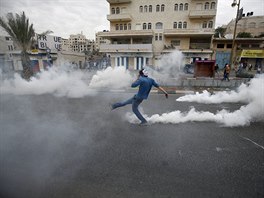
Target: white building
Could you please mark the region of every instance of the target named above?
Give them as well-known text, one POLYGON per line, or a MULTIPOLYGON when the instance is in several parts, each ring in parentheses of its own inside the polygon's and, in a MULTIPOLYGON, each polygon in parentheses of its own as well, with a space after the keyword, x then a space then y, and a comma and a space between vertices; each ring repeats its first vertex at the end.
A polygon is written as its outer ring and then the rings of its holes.
POLYGON ((111 44, 100 44, 100 52, 104 52, 111 56, 111 62, 112 66, 124 66, 130 69, 139 69, 147 65, 159 66, 161 57, 163 54, 171 52, 176 49, 182 51, 185 56, 185 63, 192 62, 197 59, 210 59, 212 54, 211 45, 211 39, 214 32, 215 21, 217 4, 217 0, 143 0, 106 0, 109 4, 109 13, 106 18, 110 21, 110 31, 100 32, 97 34, 101 37, 110 40, 111 44))

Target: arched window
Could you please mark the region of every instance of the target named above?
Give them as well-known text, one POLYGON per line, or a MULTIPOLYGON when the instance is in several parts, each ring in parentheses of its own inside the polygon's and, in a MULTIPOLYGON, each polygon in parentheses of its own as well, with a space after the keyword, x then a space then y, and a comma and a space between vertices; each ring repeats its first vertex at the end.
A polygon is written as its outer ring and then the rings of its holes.
POLYGON ((161 22, 157 22, 159 23, 156 23, 156 29, 163 29, 163 24, 161 22))
POLYGON ((120 30, 123 30, 123 24, 120 24, 120 30))
POLYGON ((152 5, 149 5, 149 12, 152 12, 152 5))
POLYGON ((186 29, 187 27, 187 22, 184 22, 183 25, 183 29, 186 29))
POLYGON ((173 24, 173 28, 176 29, 177 29, 177 22, 174 22, 173 24))
POLYGON ((188 10, 188 3, 185 3, 184 8, 184 10, 188 10))
POLYGON ((156 12, 159 12, 160 10, 160 5, 156 5, 156 12))
POLYGON ((213 2, 211 4, 211 9, 215 9, 216 4, 217 3, 213 2))
POLYGON ((202 25, 202 28, 207 28, 207 22, 205 20, 202 25))
POLYGON ((165 5, 163 3, 161 6, 161 12, 164 12, 165 8, 165 5))
POLYGON ((120 8, 118 6, 116 9, 116 14, 120 14, 120 8))
POLYGON ((148 23, 148 29, 152 29, 152 24, 150 23, 148 23))
POLYGON ((179 22, 178 24, 178 28, 181 29, 182 29, 182 22, 179 22))
POLYGON ((204 8, 205 10, 209 9, 210 4, 208 3, 210 2, 206 2, 204 8))
POLYGON ((115 8, 112 8, 111 11, 112 14, 115 14, 115 8))
POLYGON ((127 24, 124 24, 124 30, 127 30, 127 24))
POLYGON ((148 12, 148 6, 146 4, 144 7, 144 12, 148 12))
POLYGON ((175 4, 174 6, 174 10, 177 11, 178 11, 178 4, 175 4))
POLYGON ((116 24, 116 30, 119 30, 119 26, 120 25, 116 24))
POLYGON ((255 22, 251 22, 250 24, 249 22, 248 28, 255 28, 256 27, 256 23, 255 22))
POLYGON ((131 30, 131 23, 128 23, 128 30, 131 30))
POLYGON ((143 23, 143 30, 147 29, 147 24, 145 23, 143 23))
POLYGON ((208 28, 213 28, 213 21, 209 21, 208 26, 208 28))
POLYGON ((182 11, 183 10, 183 6, 182 2, 179 6, 179 10, 182 11))
POLYGON ((142 13, 143 11, 143 6, 140 6, 139 8, 139 12, 142 13))

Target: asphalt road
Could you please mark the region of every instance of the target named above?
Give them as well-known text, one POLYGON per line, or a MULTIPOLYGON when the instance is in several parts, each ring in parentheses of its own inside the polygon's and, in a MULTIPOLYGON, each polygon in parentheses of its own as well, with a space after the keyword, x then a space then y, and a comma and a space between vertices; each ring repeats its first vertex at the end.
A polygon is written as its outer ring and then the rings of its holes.
MULTIPOLYGON (((0 198, 7 198, 168 198, 214 198, 237 197, 260 198, 264 197, 264 122, 251 123, 250 126, 229 128, 213 122, 190 122, 178 124, 155 124, 148 126, 141 126, 129 123, 125 118, 125 113, 131 111, 131 105, 113 112, 108 110, 108 103, 128 98, 133 93, 101 93, 96 96, 74 99, 55 97, 51 95, 31 96, 23 96, 1 95, 0 132, 0 198)), ((226 108, 232 111, 239 108, 243 104, 228 104, 208 105, 192 103, 181 103, 174 101, 180 95, 171 95, 167 101, 163 95, 153 94, 142 105, 145 113, 149 115, 176 110, 188 111, 191 105, 200 110, 215 112, 220 109, 226 108)))

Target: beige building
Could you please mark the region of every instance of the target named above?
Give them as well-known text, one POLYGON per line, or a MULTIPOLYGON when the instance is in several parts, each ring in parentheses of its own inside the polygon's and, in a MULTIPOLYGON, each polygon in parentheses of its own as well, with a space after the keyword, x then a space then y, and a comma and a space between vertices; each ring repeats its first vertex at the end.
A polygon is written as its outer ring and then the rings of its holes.
MULTIPOLYGON (((246 16, 239 20, 237 24, 237 29, 236 31, 237 33, 242 32, 248 32, 252 34, 252 36, 258 36, 262 34, 263 36, 264 32, 264 16, 246 16)), ((234 31, 235 23, 235 19, 234 19, 230 21, 226 27, 226 34, 230 34, 233 35, 234 31)))
POLYGON ((106 32, 99 32, 98 35, 106 39, 110 40, 110 44, 100 44, 100 52, 104 52, 111 56, 111 62, 112 66, 124 66, 130 69, 139 69, 147 65, 159 66, 162 55, 171 52, 176 49, 182 51, 185 56, 185 62, 188 63, 198 59, 210 59, 212 54, 211 45, 211 39, 214 32, 217 3, 217 0, 143 0, 106 0, 109 4, 109 13, 106 18, 110 21, 110 31, 106 32))

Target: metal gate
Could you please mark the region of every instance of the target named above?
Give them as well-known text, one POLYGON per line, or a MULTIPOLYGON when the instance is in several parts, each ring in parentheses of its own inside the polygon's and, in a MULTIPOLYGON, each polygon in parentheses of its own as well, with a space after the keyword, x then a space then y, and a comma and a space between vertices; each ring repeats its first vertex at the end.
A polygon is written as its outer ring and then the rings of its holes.
POLYGON ((224 68, 225 64, 229 64, 230 58, 231 53, 229 52, 216 52, 216 64, 218 64, 219 68, 220 69, 224 68))

